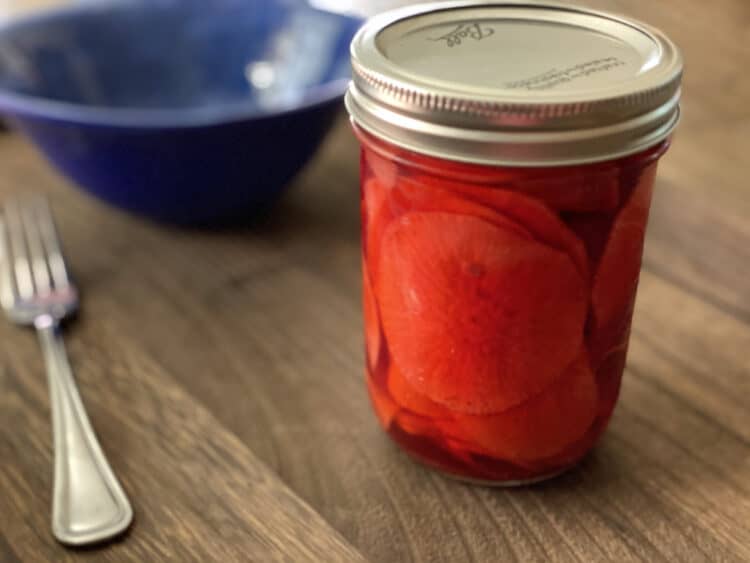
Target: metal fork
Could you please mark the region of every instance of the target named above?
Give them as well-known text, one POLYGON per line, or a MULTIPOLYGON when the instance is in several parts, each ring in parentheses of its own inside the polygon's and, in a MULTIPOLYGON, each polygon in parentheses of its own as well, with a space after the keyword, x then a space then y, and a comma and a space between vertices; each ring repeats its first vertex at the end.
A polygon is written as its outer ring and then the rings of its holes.
POLYGON ((8 317, 15 323, 36 327, 44 356, 49 385, 55 456, 52 516, 52 532, 60 542, 71 545, 83 545, 108 539, 124 531, 130 524, 133 514, 130 503, 107 461, 93 431, 74 381, 60 330, 60 322, 77 310, 79 302, 77 291, 70 279, 49 205, 43 197, 31 197, 8 202, 0 219, 0 302, 8 317))

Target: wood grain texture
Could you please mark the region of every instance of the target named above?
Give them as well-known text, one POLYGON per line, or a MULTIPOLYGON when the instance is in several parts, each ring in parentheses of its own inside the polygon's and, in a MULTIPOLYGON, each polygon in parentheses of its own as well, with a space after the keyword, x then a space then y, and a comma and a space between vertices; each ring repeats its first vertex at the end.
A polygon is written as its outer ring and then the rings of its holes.
POLYGON ((750 3, 743 0, 698 1, 602 0, 588 4, 629 14, 664 29, 685 50, 684 118, 673 146, 660 166, 623 394, 608 432, 596 450, 575 470, 541 486, 507 491, 464 486, 415 465, 383 436, 370 410, 362 380, 357 147, 344 116, 318 157, 272 214, 254 226, 232 231, 184 231, 160 227, 114 211, 73 190, 16 136, 0 136, 0 197, 32 188, 50 194, 84 299, 83 314, 67 335, 81 390, 94 423, 137 509, 137 523, 126 540, 97 551, 67 552, 52 541, 47 526, 51 465, 47 399, 40 359, 32 335, 0 323, 0 561, 90 560, 272 560, 353 560, 357 555, 345 541, 374 562, 542 561, 741 562, 750 560, 750 197, 746 154, 750 151, 750 78, 744 67, 750 56, 750 3))
POLYGON ((104 549, 65 552, 52 538, 49 529, 51 458, 45 380, 35 338, 31 332, 20 335, 4 324, 0 330, 0 427, 8 430, 0 435, 0 539, 0 561, 12 555, 23 561, 88 559, 99 561, 146 560, 173 561, 282 561, 359 560, 359 555, 308 506, 293 493, 233 435, 225 430, 206 409, 189 396, 153 358, 141 352, 104 317, 82 317, 70 342, 70 351, 86 403, 110 459, 122 477, 123 485, 135 501, 137 518, 130 534, 121 541, 104 549))

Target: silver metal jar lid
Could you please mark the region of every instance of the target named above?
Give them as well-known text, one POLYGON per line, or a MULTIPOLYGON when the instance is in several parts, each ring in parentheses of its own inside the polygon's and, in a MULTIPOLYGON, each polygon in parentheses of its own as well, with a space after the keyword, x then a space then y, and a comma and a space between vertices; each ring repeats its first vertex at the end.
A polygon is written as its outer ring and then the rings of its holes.
POLYGON ((547 166, 602 161, 634 153, 660 142, 672 132, 678 120, 682 58, 677 48, 663 33, 641 23, 610 14, 562 4, 523 1, 495 2, 465 0, 418 5, 385 13, 368 20, 351 44, 353 79, 345 100, 353 121, 363 129, 394 144, 421 153, 461 161, 519 166, 547 166))

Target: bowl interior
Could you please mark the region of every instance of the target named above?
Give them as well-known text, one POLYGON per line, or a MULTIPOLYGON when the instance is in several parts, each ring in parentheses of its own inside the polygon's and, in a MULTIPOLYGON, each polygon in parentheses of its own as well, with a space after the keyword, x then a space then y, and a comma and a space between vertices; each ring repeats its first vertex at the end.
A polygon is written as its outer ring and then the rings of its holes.
POLYGON ((261 110, 289 107, 314 99, 332 85, 349 77, 348 42, 359 24, 358 20, 309 8, 300 3, 271 0, 124 0, 58 11, 0 28, 0 90, 15 96, 86 106, 148 110, 238 106, 261 110))

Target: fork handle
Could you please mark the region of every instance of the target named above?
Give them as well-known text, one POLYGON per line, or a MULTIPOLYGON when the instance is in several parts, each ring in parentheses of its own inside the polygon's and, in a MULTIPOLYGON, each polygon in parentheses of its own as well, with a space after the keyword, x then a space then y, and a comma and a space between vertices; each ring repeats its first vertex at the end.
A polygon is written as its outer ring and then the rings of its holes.
POLYGON ((52 529, 55 536, 60 542, 71 545, 81 545, 108 539, 124 531, 130 524, 133 513, 129 501, 106 459, 87 416, 73 377, 58 322, 50 316, 45 315, 36 319, 35 323, 46 364, 50 393, 54 447, 54 475, 52 517, 52 529))

